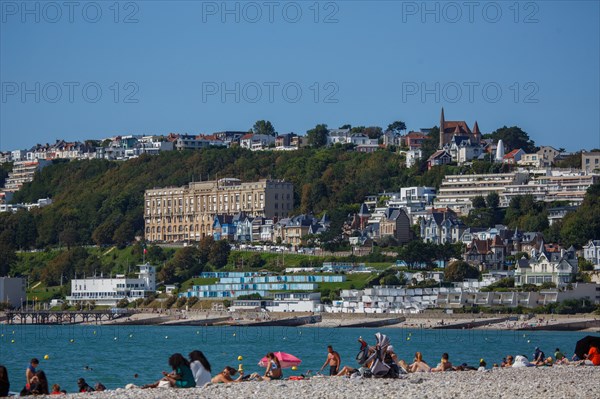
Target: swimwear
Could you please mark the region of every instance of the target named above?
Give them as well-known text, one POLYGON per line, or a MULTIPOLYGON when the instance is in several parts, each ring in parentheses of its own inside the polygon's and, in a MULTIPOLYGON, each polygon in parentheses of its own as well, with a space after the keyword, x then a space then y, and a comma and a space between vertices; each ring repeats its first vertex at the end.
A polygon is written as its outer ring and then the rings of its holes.
POLYGON ((338 367, 336 366, 330 366, 330 371, 329 375, 332 376, 336 375, 338 372, 338 367))

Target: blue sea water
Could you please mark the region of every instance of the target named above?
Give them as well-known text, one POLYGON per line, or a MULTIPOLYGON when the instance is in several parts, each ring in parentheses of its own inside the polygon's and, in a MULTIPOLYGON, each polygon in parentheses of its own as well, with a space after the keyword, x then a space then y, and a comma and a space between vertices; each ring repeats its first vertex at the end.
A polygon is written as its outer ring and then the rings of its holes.
POLYGON ((130 382, 139 385, 152 382, 161 377, 161 371, 170 371, 167 361, 171 354, 179 352, 185 355, 196 349, 204 352, 213 368, 213 374, 220 371, 227 365, 237 368, 241 362, 246 372, 261 371, 257 364, 268 351, 281 351, 291 353, 303 360, 297 371, 285 370, 287 376, 319 370, 327 355, 326 346, 331 345, 340 353, 343 365, 356 366, 355 357, 359 347, 357 340, 360 335, 373 345, 377 330, 389 335, 396 353, 408 362, 412 361, 415 351, 421 351, 429 365, 436 365, 443 352, 448 352, 454 364, 478 365, 479 359, 484 358, 489 366, 499 362, 508 354, 524 354, 530 357, 537 345, 550 356, 558 346, 571 357, 576 341, 586 333, 541 331, 537 332, 481 330, 433 330, 386 328, 378 329, 348 328, 248 327, 116 326, 61 326, 39 325, 20 326, 0 325, 0 363, 8 368, 12 391, 19 391, 24 385, 24 374, 30 358, 37 357, 51 384, 57 383, 69 392, 75 392, 77 378, 84 377, 90 385, 101 382, 110 389, 124 386, 130 382), (238 361, 238 356, 242 356, 244 361, 238 361))

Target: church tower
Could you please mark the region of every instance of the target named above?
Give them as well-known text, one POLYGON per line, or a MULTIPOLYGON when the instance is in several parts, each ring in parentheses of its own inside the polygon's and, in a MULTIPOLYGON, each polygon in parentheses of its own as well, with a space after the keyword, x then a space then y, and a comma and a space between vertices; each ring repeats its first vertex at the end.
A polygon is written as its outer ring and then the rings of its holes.
POLYGON ((445 122, 444 109, 442 106, 441 113, 440 121, 439 134, 439 149, 442 149, 444 145, 444 140, 445 122))

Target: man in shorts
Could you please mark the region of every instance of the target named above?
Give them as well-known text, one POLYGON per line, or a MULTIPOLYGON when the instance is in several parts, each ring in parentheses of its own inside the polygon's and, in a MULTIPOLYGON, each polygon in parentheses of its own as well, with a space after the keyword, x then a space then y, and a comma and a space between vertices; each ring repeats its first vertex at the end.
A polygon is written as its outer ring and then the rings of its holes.
POLYGON ((341 361, 340 356, 337 352, 332 349, 334 348, 330 345, 326 348, 328 349, 328 353, 327 358, 320 370, 321 372, 329 363, 330 369, 329 376, 334 376, 338 374, 341 361))

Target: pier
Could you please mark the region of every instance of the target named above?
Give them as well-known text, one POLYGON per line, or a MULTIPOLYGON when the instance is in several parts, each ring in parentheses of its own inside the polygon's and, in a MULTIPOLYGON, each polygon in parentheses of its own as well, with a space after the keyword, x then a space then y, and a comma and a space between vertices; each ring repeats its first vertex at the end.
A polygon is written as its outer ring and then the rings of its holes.
POLYGON ((6 311, 6 323, 11 325, 20 324, 66 324, 89 323, 101 324, 101 323, 114 320, 118 318, 130 316, 134 312, 124 309, 118 309, 118 311, 111 310, 97 311, 58 311, 38 310, 16 311, 6 311))

